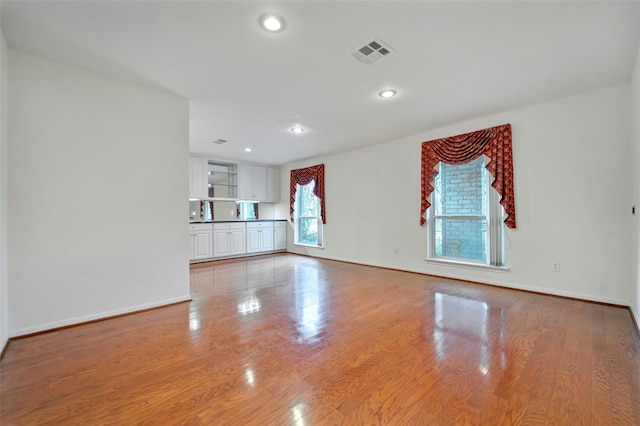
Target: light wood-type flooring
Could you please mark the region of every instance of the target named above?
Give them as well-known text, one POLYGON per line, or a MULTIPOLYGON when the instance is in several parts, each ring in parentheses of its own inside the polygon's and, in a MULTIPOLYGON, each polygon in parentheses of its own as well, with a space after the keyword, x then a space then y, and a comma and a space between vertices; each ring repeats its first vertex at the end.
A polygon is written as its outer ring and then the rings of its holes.
POLYGON ((627 309, 428 276, 285 254, 203 264, 190 268, 193 301, 11 341, 0 366, 0 423, 4 426, 21 424, 150 425, 508 425, 640 425, 640 340, 627 309))

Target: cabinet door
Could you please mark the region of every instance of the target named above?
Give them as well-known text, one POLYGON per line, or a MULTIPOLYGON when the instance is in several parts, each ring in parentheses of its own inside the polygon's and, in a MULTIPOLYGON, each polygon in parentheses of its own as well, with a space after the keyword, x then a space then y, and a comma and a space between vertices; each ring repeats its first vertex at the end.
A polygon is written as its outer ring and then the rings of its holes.
POLYGON ((214 256, 217 257, 222 256, 226 256, 230 255, 231 237, 230 239, 231 233, 227 230, 216 230, 214 234, 214 256))
POLYGON ((280 172, 278 168, 267 168, 267 173, 266 202, 276 203, 280 201, 280 172))
POLYGON ((190 175, 189 198, 206 198, 208 195, 207 185, 208 177, 208 165, 207 160, 191 157, 190 160, 190 175))
POLYGON ((245 242, 245 229, 232 229, 229 237, 231 241, 230 251, 232 255, 238 254, 242 254, 246 253, 245 242))
POLYGON ((261 235, 260 233, 261 241, 261 251, 270 251, 274 249, 274 235, 272 226, 268 226, 261 230, 261 235))
POLYGON ((260 237, 261 229, 255 228, 247 228, 247 240, 246 253, 260 252, 260 237))
POLYGON ((253 166, 253 200, 262 201, 267 201, 267 168, 262 166, 253 166))
POLYGON ((212 231, 195 231, 194 234, 193 255, 193 259, 201 259, 213 257, 212 254, 212 231))
POLYGON ((286 225, 284 226, 274 226, 274 250, 285 250, 287 246, 286 225))
POLYGON ((254 200, 254 192, 253 188, 254 176, 254 170, 253 166, 244 164, 239 164, 239 199, 244 200, 254 200))

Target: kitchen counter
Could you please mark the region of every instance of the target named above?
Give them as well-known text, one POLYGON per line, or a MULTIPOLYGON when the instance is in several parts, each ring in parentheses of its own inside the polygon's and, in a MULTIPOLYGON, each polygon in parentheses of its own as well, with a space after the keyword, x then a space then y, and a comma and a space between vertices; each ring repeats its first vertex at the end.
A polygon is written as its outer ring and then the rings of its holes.
POLYGON ((270 222, 283 221, 287 221, 287 219, 259 219, 255 220, 224 220, 202 221, 191 221, 188 223, 193 224, 197 224, 218 223, 238 223, 261 222, 270 222))

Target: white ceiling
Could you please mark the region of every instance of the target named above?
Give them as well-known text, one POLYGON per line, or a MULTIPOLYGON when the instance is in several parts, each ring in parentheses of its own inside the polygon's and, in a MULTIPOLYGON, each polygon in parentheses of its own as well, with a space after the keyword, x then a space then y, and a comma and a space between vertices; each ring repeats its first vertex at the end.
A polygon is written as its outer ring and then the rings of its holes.
POLYGON ((239 161, 278 164, 391 140, 462 120, 553 99, 596 88, 629 81, 640 41, 640 2, 551 2, 501 1, 497 2, 357 1, 134 1, 1 1, 2 27, 8 47, 151 87, 165 89, 190 100, 190 151, 239 161), (380 62, 368 66, 351 57, 350 52, 375 36, 396 51, 380 62), (258 26, 258 18, 265 12, 276 12, 286 19, 286 31, 269 35, 258 26), (396 98, 381 100, 376 94, 385 87, 398 90, 396 98), (289 129, 298 123, 307 130, 301 135, 292 134, 289 129), (224 146, 211 143, 217 139, 229 140, 224 146), (242 151, 247 146, 254 148, 250 154, 242 151))

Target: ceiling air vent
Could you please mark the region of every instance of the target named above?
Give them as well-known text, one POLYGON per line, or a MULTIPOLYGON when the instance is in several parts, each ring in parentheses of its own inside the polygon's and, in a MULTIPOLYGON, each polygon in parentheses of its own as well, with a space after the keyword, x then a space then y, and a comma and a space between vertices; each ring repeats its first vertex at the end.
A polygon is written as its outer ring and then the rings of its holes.
POLYGON ((351 54, 356 59, 369 65, 375 62, 382 60, 393 52, 393 49, 381 41, 374 39, 368 40, 368 42, 352 51, 351 54))
POLYGON ((228 141, 223 139, 220 139, 213 141, 213 143, 218 144, 223 144, 227 142, 228 141))

